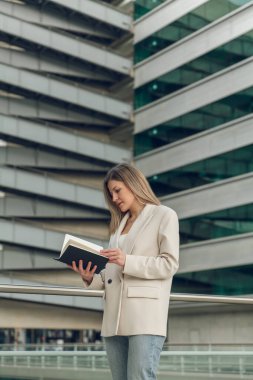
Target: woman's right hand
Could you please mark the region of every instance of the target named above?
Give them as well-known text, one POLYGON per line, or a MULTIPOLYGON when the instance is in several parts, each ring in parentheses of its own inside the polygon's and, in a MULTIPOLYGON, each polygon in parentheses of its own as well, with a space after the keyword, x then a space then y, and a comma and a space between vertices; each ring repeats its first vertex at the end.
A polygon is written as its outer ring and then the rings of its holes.
POLYGON ((81 276, 83 280, 87 282, 89 284, 92 282, 93 278, 95 272, 97 267, 96 265, 91 269, 92 262, 88 262, 87 266, 84 270, 83 267, 83 260, 79 260, 78 267, 77 266, 74 260, 72 263, 72 267, 70 264, 69 267, 81 276))

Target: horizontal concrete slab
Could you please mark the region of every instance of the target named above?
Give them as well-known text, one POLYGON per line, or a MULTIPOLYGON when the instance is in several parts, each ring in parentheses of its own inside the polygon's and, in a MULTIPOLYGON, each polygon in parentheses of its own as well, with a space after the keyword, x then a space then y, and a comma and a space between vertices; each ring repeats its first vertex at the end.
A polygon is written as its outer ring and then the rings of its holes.
MULTIPOLYGON (((184 38, 140 63, 135 66, 135 89, 154 79, 159 77, 208 52, 248 32, 252 29, 253 7, 252 1, 221 18, 192 34, 184 38)), ((176 7, 179 2, 172 1, 170 6, 176 7)), ((158 25, 154 23, 155 27, 158 25)))
POLYGON ((55 202, 51 202, 43 200, 38 198, 19 196, 12 194, 6 194, 0 197, 0 215, 3 217, 30 218, 52 218, 52 220, 58 219, 73 219, 92 220, 97 221, 102 220, 102 221, 108 218, 109 214, 104 211, 93 210, 83 207, 72 207, 64 202, 59 203, 59 201, 55 202))
POLYGON ((224 180, 208 185, 202 186, 188 190, 179 192, 172 195, 161 198, 161 203, 172 208, 177 212, 180 219, 188 218, 230 208, 253 203, 253 173, 249 173, 224 180))
MULTIPOLYGON (((1 261, 0 265, 0 269, 3 275, 5 270, 7 276, 9 271, 14 271, 18 272, 23 271, 31 271, 44 270, 48 270, 48 276, 50 276, 50 271, 56 270, 60 270, 65 269, 63 265, 60 266, 58 262, 52 259, 52 257, 58 257, 58 252, 54 254, 50 251, 46 251, 42 253, 39 249, 33 248, 27 248, 1 244, 0 255, 0 259, 1 261)), ((34 281, 40 282, 38 278, 34 281)))
POLYGON ((135 115, 135 133, 140 133, 152 127, 169 121, 180 116, 188 113, 243 90, 247 89, 253 85, 253 56, 241 62, 208 77, 158 100, 150 105, 144 107, 137 111, 135 115))
POLYGON ((0 170, 0 179, 1 187, 7 189, 14 191, 46 197, 62 201, 66 201, 93 207, 105 210, 107 209, 102 191, 95 189, 70 183, 53 178, 53 175, 44 174, 39 174, 35 172, 27 171, 15 168, 2 167, 0 170))
POLYGON ((65 153, 61 155, 54 153, 46 151, 46 147, 42 145, 38 149, 38 144, 34 143, 37 148, 32 148, 23 145, 30 143, 19 138, 11 135, 11 140, 13 144, 10 145, 10 135, 0 133, 0 138, 9 140, 6 147, 0 146, 0 165, 7 165, 31 168, 46 170, 58 169, 64 175, 63 169, 69 170, 69 172, 79 172, 81 169, 83 173, 94 170, 94 174, 98 171, 102 172, 110 168, 109 164, 103 163, 97 165, 90 163, 88 158, 76 159, 65 153), (21 145, 15 145, 17 144, 23 144, 21 145))
POLYGON ((72 64, 66 61, 62 60, 52 60, 52 56, 44 54, 41 58, 41 54, 37 52, 19 51, 15 51, 14 49, 2 48, 0 46, 0 62, 7 65, 14 66, 18 68, 24 68, 28 70, 32 70, 45 75, 48 74, 62 76, 77 82, 81 79, 84 80, 92 80, 102 87, 104 82, 108 83, 108 85, 112 85, 117 80, 117 76, 113 73, 103 72, 94 72, 94 69, 90 69, 79 64, 71 62, 72 64))
POLYGON ((96 64, 107 69, 127 75, 131 75, 132 67, 132 61, 128 58, 119 55, 108 49, 99 47, 95 44, 67 35, 65 35, 59 32, 27 22, 21 19, 9 16, 3 13, 0 13, 0 29, 6 33, 10 34, 45 47, 68 55, 69 56, 73 57, 96 64))
POLYGON ((252 265, 253 249, 253 233, 249 233, 223 238, 219 238, 191 244, 181 245, 180 250, 180 264, 178 273, 186 273, 205 270, 209 270, 221 268, 227 268, 245 265, 252 265))
POLYGON ((116 27, 126 31, 131 31, 132 27, 132 20, 131 16, 125 13, 118 7, 118 8, 106 3, 102 3, 96 0, 85 0, 85 2, 81 2, 78 0, 72 0, 70 3, 69 0, 51 0, 50 2, 58 5, 63 6, 72 11, 75 11, 79 13, 96 19, 102 22, 105 22, 116 27))
POLYGON ((108 128, 115 127, 115 120, 112 121, 110 116, 104 115, 89 115, 84 109, 84 112, 76 112, 53 104, 45 103, 36 99, 26 99, 12 93, 7 96, 0 96, 0 113, 6 116, 23 117, 27 118, 40 119, 46 123, 55 123, 53 122, 62 123, 59 125, 64 125, 66 124, 74 127, 85 126, 89 126, 90 133, 94 127, 104 128, 106 132, 108 128))
MULTIPOLYGON (((51 261, 51 257, 58 257, 58 253, 61 251, 62 243, 63 245, 64 235, 69 231, 62 232, 58 232, 47 229, 44 229, 36 226, 31 223, 23 223, 19 221, 15 221, 0 219, 0 243, 4 244, 7 243, 11 245, 16 245, 21 247, 25 247, 36 250, 44 250, 45 254, 51 253, 49 259, 51 261)), ((107 246, 108 242, 107 240, 92 239, 83 235, 75 235, 79 237, 90 241, 103 247, 107 246)), ((62 264, 57 262, 58 268, 62 268, 62 264)), ((53 267, 56 268, 55 264, 53 267)))
POLYGON ((160 30, 166 26, 177 20, 184 15, 190 12, 194 9, 208 1, 209 0, 193 0, 185 2, 185 0, 178 0, 176 1, 166 1, 134 22, 134 32, 135 30, 134 39, 134 43, 136 44, 160 30))
MULTIPOLYGON (((43 26, 61 29, 71 33, 82 33, 90 36, 98 36, 104 38, 115 39, 111 26, 101 22, 101 27, 94 28, 94 24, 89 23, 90 19, 86 23, 84 19, 88 17, 84 14, 81 18, 79 12, 73 12, 72 16, 68 17, 64 11, 63 13, 64 8, 62 7, 60 13, 58 3, 55 8, 58 7, 58 11, 52 12, 52 2, 50 7, 43 7, 41 11, 40 3, 35 6, 30 6, 29 3, 17 3, 6 1, 1 1, 1 12, 6 14, 23 20, 28 22, 32 22, 41 26, 43 26)), ((50 3, 48 0, 44 0, 44 3, 50 3)), ((97 23, 97 19, 94 19, 94 23, 97 23)))
POLYGON ((80 134, 70 132, 63 130, 41 123, 34 121, 30 121, 19 118, 4 115, 0 113, 0 132, 1 136, 14 137, 12 138, 28 141, 31 143, 44 145, 48 147, 62 150, 68 152, 79 154, 80 156, 93 158, 110 163, 118 163, 128 161, 131 159, 131 151, 128 149, 108 143, 85 137, 80 134))
POLYGON ((0 63, 0 81, 9 85, 14 86, 43 95, 81 107, 86 108, 125 120, 130 120, 131 116, 131 108, 130 104, 118 100, 99 93, 93 92, 81 86, 76 86, 56 79, 50 78, 21 69, 19 69, 0 63))
POLYGON ((186 165, 225 153, 248 145, 253 143, 253 114, 251 114, 246 116, 194 135, 176 142, 151 151, 135 158, 135 162, 137 166, 147 177, 185 166, 186 165))

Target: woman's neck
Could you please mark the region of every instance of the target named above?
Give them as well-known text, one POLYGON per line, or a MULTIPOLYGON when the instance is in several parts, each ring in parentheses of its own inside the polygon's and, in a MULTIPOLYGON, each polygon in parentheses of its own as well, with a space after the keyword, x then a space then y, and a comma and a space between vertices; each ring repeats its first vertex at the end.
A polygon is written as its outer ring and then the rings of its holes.
POLYGON ((146 205, 143 205, 138 203, 134 205, 129 209, 130 217, 129 215, 129 219, 134 220, 137 218, 145 206, 146 205))

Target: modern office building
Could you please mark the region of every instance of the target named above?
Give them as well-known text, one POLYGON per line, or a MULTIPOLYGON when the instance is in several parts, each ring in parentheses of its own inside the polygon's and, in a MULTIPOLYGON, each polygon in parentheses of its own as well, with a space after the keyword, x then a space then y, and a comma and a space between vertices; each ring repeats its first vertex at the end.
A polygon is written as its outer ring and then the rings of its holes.
MULTIPOLYGON (((237 0, 155 1, 137 0, 135 10, 135 32, 134 36, 135 52, 135 162, 148 178, 151 185, 161 198, 162 203, 176 209, 180 219, 181 243, 181 265, 173 284, 173 292, 230 295, 247 295, 253 293, 252 277, 253 263, 253 112, 253 2, 237 0)), ((235 308, 234 316, 225 309, 213 307, 195 309, 192 305, 191 309, 173 308, 171 322, 171 336, 178 341, 189 341, 252 342, 252 310, 235 308)))
MULTIPOLYGON (((8 0, 0 2, 0 135, 1 141, 0 196, 0 238, 1 248, 0 255, 1 283, 12 283, 72 285, 82 285, 76 275, 51 258, 58 257, 65 233, 81 236, 103 245, 108 241, 108 214, 101 189, 102 179, 107 170, 114 164, 131 160, 132 132, 132 17, 129 6, 123 2, 108 2, 89 0, 81 1, 49 0, 8 0)), ((96 300, 76 300, 69 298, 4 295, 1 300, 2 310, 0 318, 0 328, 59 329, 99 329, 101 320, 101 304, 96 300)), ((34 331, 29 331, 29 337, 34 335, 34 331)))
MULTIPOLYGON (((32 284, 81 285, 78 276, 54 261, 52 257, 58 256, 65 232, 80 236, 104 245, 108 237, 108 216, 101 189, 102 178, 107 170, 117 163, 134 160, 164 204, 176 209, 180 220, 181 244, 180 269, 174 280, 172 292, 229 295, 247 295, 253 293, 251 275, 253 267, 253 113, 253 0, 135 0, 133 22, 132 17, 133 2, 125 0, 1 0, 0 5, 0 136, 1 140, 0 205, 1 283, 32 284), (134 87, 134 113, 132 108, 134 87), (132 58, 134 44, 134 65, 132 58)), ((1 295, 0 340, 15 336, 27 341, 62 339, 66 341, 94 338, 100 327, 102 305, 100 300, 45 296, 1 295), (89 329, 85 336, 80 332, 89 329)), ((169 340, 177 343, 252 342, 252 307, 176 303, 170 306, 169 340)))

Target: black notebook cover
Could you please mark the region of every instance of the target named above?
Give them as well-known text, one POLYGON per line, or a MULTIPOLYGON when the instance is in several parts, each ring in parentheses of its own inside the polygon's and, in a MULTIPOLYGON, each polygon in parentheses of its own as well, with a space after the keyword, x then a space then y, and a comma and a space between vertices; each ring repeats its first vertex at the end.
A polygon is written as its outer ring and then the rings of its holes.
POLYGON ((61 256, 61 257, 54 259, 67 264, 68 264, 72 266, 72 261, 75 261, 78 268, 79 262, 79 260, 83 260, 83 268, 85 269, 89 261, 92 263, 91 268, 92 269, 94 265, 97 265, 97 269, 96 269, 95 273, 99 274, 101 270, 105 268, 105 266, 109 259, 101 255, 97 254, 95 254, 84 249, 81 249, 71 245, 69 245, 61 256))

